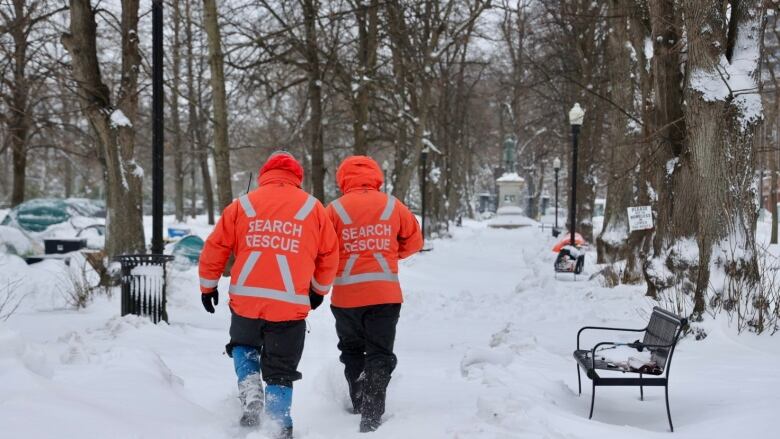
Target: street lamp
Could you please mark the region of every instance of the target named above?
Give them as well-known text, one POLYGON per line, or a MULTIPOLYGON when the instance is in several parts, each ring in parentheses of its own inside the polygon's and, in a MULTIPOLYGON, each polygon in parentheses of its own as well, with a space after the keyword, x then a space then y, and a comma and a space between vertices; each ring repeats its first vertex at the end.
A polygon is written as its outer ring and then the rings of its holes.
POLYGON ((163 254, 162 220, 163 214, 164 113, 163 64, 163 0, 153 0, 152 5, 152 177, 152 254, 141 254, 121 255, 116 258, 121 263, 121 314, 147 315, 155 323, 162 321, 168 322, 166 286, 166 264, 173 260, 173 256, 163 254), (159 267, 160 271, 135 270, 140 267, 159 267))
POLYGON ((152 108, 153 112, 152 139, 152 154, 153 158, 152 171, 153 188, 152 195, 152 215, 153 219, 152 236, 152 254, 161 255, 163 251, 162 222, 163 218, 164 144, 164 86, 163 67, 164 58, 163 49, 163 0, 152 0, 152 25, 153 29, 152 56, 152 108))
POLYGON ((559 186, 559 172, 561 168, 561 162, 560 158, 556 157, 553 161, 553 166, 555 177, 555 225, 552 231, 553 237, 557 237, 560 233, 558 229, 558 208, 559 186))
POLYGON ((578 103, 575 103, 569 113, 569 119, 572 130, 573 147, 571 179, 570 215, 570 244, 573 248, 575 245, 576 204, 577 167, 578 138, 583 121, 585 112, 578 103))

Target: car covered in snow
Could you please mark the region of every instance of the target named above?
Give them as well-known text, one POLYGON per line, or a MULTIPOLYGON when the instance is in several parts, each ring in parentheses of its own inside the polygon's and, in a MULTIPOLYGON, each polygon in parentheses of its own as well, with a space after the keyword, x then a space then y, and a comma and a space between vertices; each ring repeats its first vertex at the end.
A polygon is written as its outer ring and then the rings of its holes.
POLYGON ((10 210, 0 224, 7 226, 14 226, 29 232, 43 232, 53 225, 67 222, 79 218, 105 218, 106 214, 105 202, 101 200, 78 198, 57 199, 51 198, 40 198, 29 200, 18 205, 10 210))
POLYGON ((27 238, 40 244, 49 239, 68 239, 79 238, 87 240, 87 246, 91 248, 102 248, 104 244, 106 206, 104 201, 80 198, 68 198, 64 199, 48 198, 30 199, 9 210, 0 223, 0 225, 20 230, 27 238))

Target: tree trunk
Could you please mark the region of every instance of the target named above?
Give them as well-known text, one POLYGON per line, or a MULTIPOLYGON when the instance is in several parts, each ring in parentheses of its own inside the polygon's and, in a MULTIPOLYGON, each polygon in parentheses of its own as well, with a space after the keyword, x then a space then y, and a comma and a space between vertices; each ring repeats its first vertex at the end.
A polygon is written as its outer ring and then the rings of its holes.
POLYGON ((108 184, 107 188, 106 253, 111 256, 144 251, 144 233, 142 223, 142 172, 134 160, 134 124, 137 114, 137 74, 140 63, 137 35, 138 13, 138 0, 123 0, 121 24, 122 46, 122 69, 116 109, 112 105, 109 89, 102 81, 97 55, 95 11, 91 7, 89 0, 70 0, 70 31, 62 36, 62 42, 72 57, 72 71, 79 88, 81 105, 97 135, 106 163, 108 184))
POLYGON ((203 68, 200 68, 201 74, 198 75, 197 98, 197 110, 193 115, 197 115, 196 123, 194 131, 195 137, 196 147, 198 151, 196 155, 199 161, 201 172, 203 190, 205 198, 205 202, 208 218, 208 223, 211 225, 215 224, 215 211, 216 211, 211 173, 208 161, 209 156, 207 146, 205 129, 206 121, 205 112, 203 102, 203 93, 202 74, 203 68))
MULTIPOLYGON (((602 103, 588 95, 582 98, 583 108, 588 108, 590 114, 586 114, 586 119, 579 134, 577 173, 578 183, 577 181, 576 233, 580 233, 587 242, 594 242, 594 232, 592 218, 596 195, 596 184, 597 178, 595 164, 600 158, 596 156, 599 152, 604 124, 604 109, 602 103)), ((594 78, 589 75, 585 77, 594 78)))
POLYGON ((204 169, 201 165, 202 161, 207 161, 207 152, 201 152, 200 136, 196 133, 201 129, 199 112, 200 104, 199 91, 195 85, 193 25, 192 8, 192 0, 185 0, 185 33, 187 53, 187 85, 188 107, 188 118, 187 139, 190 145, 190 153, 191 207, 191 215, 194 219, 197 214, 197 184, 196 171, 199 167, 205 178, 203 188, 204 204, 207 208, 209 224, 214 224, 213 194, 211 190, 211 185, 205 185, 206 180, 210 182, 210 177, 207 162, 204 169), (209 203, 205 203, 208 198, 209 203))
POLYGON ((25 200, 25 188, 27 160, 26 139, 28 128, 24 127, 24 122, 20 123, 18 122, 12 122, 15 126, 11 134, 12 138, 11 143, 12 149, 13 177, 12 181, 11 206, 15 206, 21 203, 25 200))
MULTIPOLYGON (((754 137, 762 118, 759 93, 737 96, 723 82, 723 63, 739 62, 740 74, 759 75, 758 51, 763 30, 764 6, 760 0, 748 0, 734 3, 730 15, 718 5, 703 7, 699 1, 687 0, 684 4, 684 20, 689 33, 698 32, 697 38, 688 40, 688 81, 685 97, 686 102, 685 113, 692 168, 699 182, 695 187, 700 208, 696 210, 698 222, 697 238, 699 254, 699 268, 695 292, 693 316, 700 317, 705 309, 705 295, 710 286, 710 273, 719 267, 730 277, 751 283, 759 281, 755 237, 756 220, 754 174, 754 137), (713 93, 711 89, 713 83, 724 88, 713 93), (757 110, 752 105, 751 99, 758 100, 757 110), (699 32, 700 29, 712 29, 712 32, 699 32), (750 70, 745 72, 745 62, 750 70)), ((760 92, 760 84, 756 83, 756 89, 760 92)))
POLYGON ((419 162, 419 158, 424 146, 424 140, 428 120, 431 91, 431 86, 429 80, 420 78, 419 81, 419 94, 416 99, 412 98, 412 112, 416 117, 412 129, 411 148, 408 155, 402 158, 403 162, 402 166, 396 168, 395 174, 396 178, 393 187, 393 195, 401 200, 405 200, 411 187, 412 180, 415 174, 418 170, 415 164, 419 162))
POLYGON ((698 205, 695 188, 701 184, 694 175, 690 163, 690 155, 686 138, 686 125, 683 113, 683 73, 681 69, 680 41, 683 30, 680 11, 673 0, 649 1, 652 27, 653 55, 652 63, 655 103, 654 119, 656 159, 645 166, 653 168, 652 187, 656 215, 651 258, 646 261, 643 267, 648 288, 647 295, 655 298, 659 292, 676 284, 685 286, 695 284, 698 275, 696 265, 683 262, 674 256, 674 244, 680 242, 688 244, 695 235, 698 226, 695 212, 698 205), (674 274, 673 278, 668 277, 666 268, 670 267, 674 274))
POLYGON ((355 11, 356 18, 359 24, 358 28, 359 34, 358 42, 359 46, 358 59, 359 63, 358 78, 359 87, 357 91, 357 95, 353 100, 353 109, 354 117, 353 126, 354 144, 353 151, 355 155, 366 155, 368 150, 367 132, 371 105, 371 92, 374 87, 372 81, 377 62, 377 49, 379 40, 378 23, 379 0, 371 0, 370 4, 360 2, 355 11))
POLYGON ((71 161, 71 158, 66 156, 64 159, 64 194, 65 198, 69 198, 73 196, 73 165, 71 161))
POLYGON ((221 45, 221 39, 216 0, 203 0, 204 8, 204 25, 208 40, 209 54, 209 63, 211 74, 211 81, 213 97, 214 143, 214 159, 216 170, 217 195, 220 211, 229 205, 233 200, 228 133, 228 119, 223 55, 221 45))
POLYGON ((302 3, 303 9, 305 40, 306 67, 308 79, 308 100, 310 116, 308 125, 311 154, 311 172, 313 195, 321 201, 325 202, 324 180, 325 176, 322 115, 322 75, 319 57, 319 51, 317 39, 317 27, 318 6, 316 0, 304 0, 302 3))
POLYGON ((15 206, 23 202, 25 198, 25 192, 27 160, 27 148, 29 139, 31 123, 31 117, 28 106, 29 94, 29 84, 26 72, 28 59, 29 20, 26 0, 13 0, 14 16, 12 20, 6 24, 13 41, 13 55, 12 60, 13 80, 9 85, 10 89, 10 98, 7 102, 9 115, 7 119, 7 127, 11 140, 13 178, 12 182, 11 205, 15 206))
POLYGON ((405 141, 396 145, 401 156, 397 156, 393 185, 393 195, 402 200, 406 200, 414 175, 419 173, 417 166, 423 147, 428 121, 431 98, 433 61, 431 56, 432 52, 438 45, 439 37, 445 26, 434 29, 429 29, 430 22, 441 17, 433 17, 432 2, 426 2, 425 29, 411 29, 406 21, 407 3, 392 0, 385 5, 388 15, 388 32, 391 43, 392 59, 397 90, 403 116, 398 122, 405 138, 407 118, 412 118, 412 135, 408 146, 405 141), (409 35, 413 32, 418 32, 419 41, 409 35), (408 97, 408 111, 405 107, 406 101, 408 97), (415 43, 410 42, 414 39, 415 43))
MULTIPOLYGON (((10 184, 8 178, 13 173, 12 168, 12 161, 9 157, 11 151, 4 145, 0 144, 0 193, 4 194, 0 200, 11 201, 6 199, 6 194, 11 195, 10 184)), ((7 142, 7 139, 3 139, 3 143, 7 142)))
MULTIPOLYGON (((410 105, 410 112, 414 117, 410 145, 406 144, 407 127, 406 126, 405 117, 399 122, 401 133, 399 139, 393 185, 393 195, 401 200, 406 200, 415 173, 419 173, 417 166, 423 147, 423 141, 428 121, 428 108, 430 104, 431 89, 432 85, 430 79, 422 67, 416 72, 409 71, 411 61, 408 57, 412 55, 405 52, 405 44, 399 41, 406 27, 403 23, 396 23, 393 33, 397 41, 393 46, 393 54, 395 69, 395 74, 400 76, 397 80, 404 89, 404 94, 408 96, 410 105), (412 84, 407 83, 412 80, 412 84)), ((394 13, 398 15, 400 11, 395 11, 396 6, 392 6, 394 13)), ((401 21, 399 17, 395 15, 393 21, 401 21)), ((430 53, 424 53, 427 58, 430 53)))
MULTIPOLYGON (((778 200, 777 194, 778 174, 777 158, 775 157, 769 162, 772 164, 771 173, 770 204, 771 214, 772 212, 771 229, 771 235, 770 244, 778 244, 778 210, 777 206, 778 200)), ((772 152, 771 155, 776 156, 777 152, 772 152)))
POLYGON ((630 250, 628 241, 629 233, 627 208, 633 205, 638 187, 636 179, 637 145, 640 141, 637 134, 642 131, 638 122, 628 117, 624 112, 639 117, 639 109, 634 108, 635 96, 640 92, 634 88, 634 80, 639 77, 640 69, 644 69, 643 47, 635 48, 629 35, 629 26, 631 14, 637 6, 633 0, 611 0, 609 17, 617 17, 610 21, 611 31, 607 37, 607 68, 611 86, 608 93, 611 100, 618 108, 610 107, 608 117, 611 122, 608 134, 609 156, 607 170, 608 177, 606 202, 603 227, 596 240, 598 253, 597 258, 598 263, 612 263, 623 259, 630 250))
POLYGON ((184 180, 183 147, 180 118, 179 113, 179 99, 181 91, 181 41, 180 34, 181 14, 179 1, 173 1, 173 44, 172 57, 173 59, 172 88, 170 96, 171 110, 171 118, 173 134, 174 176, 175 198, 175 215, 176 221, 180 222, 184 221, 184 180))

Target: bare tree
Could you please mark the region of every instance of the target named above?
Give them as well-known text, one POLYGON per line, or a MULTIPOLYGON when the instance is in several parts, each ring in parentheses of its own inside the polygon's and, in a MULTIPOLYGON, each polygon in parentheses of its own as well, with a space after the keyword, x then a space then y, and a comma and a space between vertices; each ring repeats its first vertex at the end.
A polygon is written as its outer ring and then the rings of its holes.
POLYGON ((213 96, 214 150, 214 159, 216 170, 217 195, 220 211, 233 201, 228 132, 228 113, 224 69, 224 56, 222 50, 222 46, 219 19, 216 0, 203 0, 204 10, 204 25, 208 39, 209 53, 209 64, 211 72, 211 81, 213 96))
POLYGON ((179 102, 181 95, 181 50, 182 46, 181 33, 181 27, 182 17, 179 1, 172 1, 173 11, 171 18, 173 29, 171 94, 169 98, 171 121, 173 133, 173 140, 172 145, 174 160, 175 216, 177 221, 184 221, 184 181, 185 179, 183 153, 183 143, 180 118, 179 113, 179 102))
POLYGON ((41 29, 51 17, 64 10, 62 6, 48 0, 12 0, 0 5, 0 52, 4 55, 0 65, 0 78, 6 87, 0 89, 0 97, 7 107, 7 114, 0 116, 0 120, 4 121, 10 140, 13 176, 11 194, 11 204, 16 205, 24 201, 25 195, 28 148, 33 134, 36 117, 34 107, 38 97, 32 94, 41 91, 41 84, 46 78, 46 69, 41 61, 44 57, 41 52, 47 40, 41 29), (7 34, 10 39, 2 38, 3 34, 7 34))
POLYGON ((134 154, 135 130, 133 123, 137 120, 138 104, 138 74, 140 62, 138 47, 138 0, 122 0, 121 26, 122 54, 121 79, 114 102, 109 87, 103 82, 98 57, 96 35, 97 31, 96 12, 89 0, 70 0, 70 31, 62 35, 62 43, 70 53, 73 75, 78 84, 79 95, 82 108, 97 136, 101 151, 106 163, 108 212, 106 250, 109 255, 144 251, 144 233, 142 225, 142 170, 136 163, 134 154))
POLYGON ((206 144, 203 122, 202 91, 199 85, 202 79, 200 64, 203 57, 197 56, 199 71, 195 70, 195 43, 193 27, 194 23, 192 7, 194 0, 185 0, 185 6, 187 62, 188 127, 188 140, 190 144, 191 156, 194 162, 191 166, 191 183, 193 192, 192 199, 192 213, 194 217, 196 210, 196 197, 194 192, 196 188, 196 168, 200 168, 201 174, 203 196, 209 224, 215 224, 215 209, 213 191, 208 161, 208 152, 206 144))
POLYGON ((398 100, 396 113, 402 116, 397 125, 396 147, 393 188, 394 195, 400 199, 405 199, 410 191, 411 182, 417 168, 412 165, 423 149, 425 142, 429 141, 431 108, 434 103, 433 76, 434 66, 441 54, 456 42, 489 5, 486 1, 477 1, 469 8, 462 8, 459 1, 428 0, 410 3, 392 0, 385 5, 387 29, 392 55, 393 74, 395 78, 395 94, 398 100))
MULTIPOLYGON (((378 61, 378 48, 380 43, 379 24, 379 15, 381 7, 379 0, 371 0, 367 2, 352 0, 348 0, 349 6, 353 10, 354 23, 357 29, 357 38, 352 38, 343 45, 355 51, 346 52, 343 57, 341 53, 330 57, 328 63, 333 65, 342 86, 342 94, 348 98, 352 112, 353 152, 357 155, 367 155, 369 144, 369 124, 372 107, 371 95, 376 88, 378 61)), ((349 35, 349 31, 343 33, 349 35)))
POLYGON ((631 206, 652 204, 648 188, 651 171, 650 160, 652 129, 652 72, 647 45, 650 40, 649 12, 645 0, 612 0, 609 5, 609 17, 610 31, 607 41, 607 67, 611 85, 607 95, 613 105, 607 108, 609 120, 608 137, 607 189, 604 225, 597 239, 598 259, 600 263, 626 260, 626 265, 621 277, 622 282, 637 283, 643 280, 642 269, 642 259, 648 250, 650 231, 629 231, 627 208, 631 206))

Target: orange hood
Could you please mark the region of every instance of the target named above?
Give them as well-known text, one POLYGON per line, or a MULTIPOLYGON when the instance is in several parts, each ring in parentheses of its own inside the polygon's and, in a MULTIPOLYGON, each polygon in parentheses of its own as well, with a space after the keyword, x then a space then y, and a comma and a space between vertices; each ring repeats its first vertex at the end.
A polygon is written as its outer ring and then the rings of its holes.
POLYGON ((300 163, 289 153, 285 151, 277 151, 270 156, 260 170, 258 177, 258 183, 260 186, 271 183, 280 182, 288 183, 298 187, 301 186, 303 178, 303 169, 300 163))
POLYGON ((366 156, 350 156, 344 160, 337 170, 336 179, 339 187, 342 193, 347 193, 354 190, 367 188, 379 190, 383 184, 384 178, 382 170, 375 160, 366 156))

